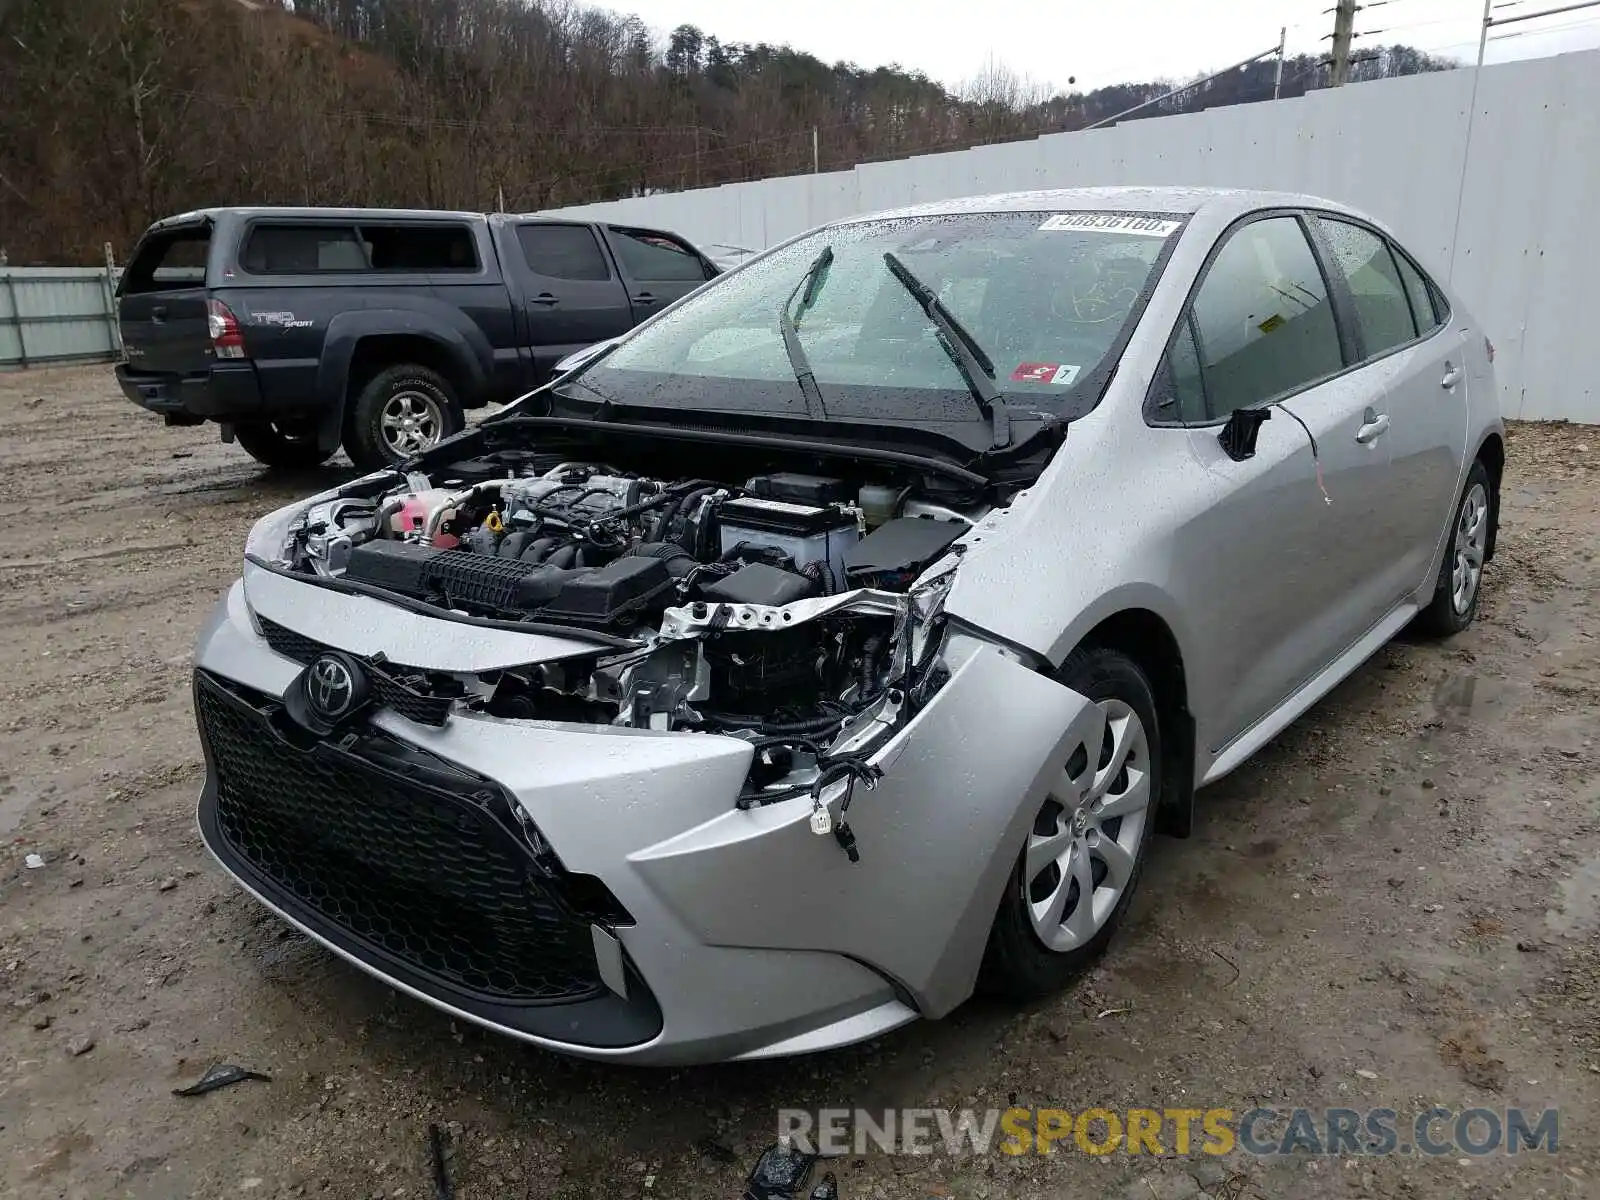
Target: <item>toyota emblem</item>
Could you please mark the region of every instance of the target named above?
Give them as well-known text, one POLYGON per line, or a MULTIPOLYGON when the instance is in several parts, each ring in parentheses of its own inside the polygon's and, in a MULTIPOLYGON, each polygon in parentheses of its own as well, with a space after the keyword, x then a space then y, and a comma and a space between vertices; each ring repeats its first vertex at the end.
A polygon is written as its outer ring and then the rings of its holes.
POLYGON ((339 658, 325 654, 313 663, 306 677, 307 698, 315 714, 326 722, 335 723, 348 714, 355 706, 357 698, 357 683, 353 671, 339 658))

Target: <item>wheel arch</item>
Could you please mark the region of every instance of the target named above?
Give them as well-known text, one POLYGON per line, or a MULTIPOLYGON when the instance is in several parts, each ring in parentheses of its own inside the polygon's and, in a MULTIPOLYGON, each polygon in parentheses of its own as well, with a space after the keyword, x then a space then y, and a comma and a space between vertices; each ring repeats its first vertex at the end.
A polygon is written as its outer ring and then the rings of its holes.
MULTIPOLYGON (((345 419, 361 390, 380 370, 409 362, 434 370, 449 383, 463 409, 477 406, 487 394, 487 382, 481 359, 485 347, 474 345, 474 338, 445 321, 424 326, 419 313, 402 310, 366 310, 341 313, 331 322, 318 368, 316 390, 324 409, 318 439, 331 451, 343 440, 345 419)), ((482 333, 475 333, 475 341, 482 341, 482 333)))
POLYGON ((1485 560, 1491 560, 1494 556, 1497 538, 1501 491, 1506 457, 1504 440, 1501 432, 1496 431, 1488 434, 1481 442, 1474 459, 1483 464, 1490 480, 1490 523, 1485 548, 1485 560))
POLYGON ((432 370, 445 379, 461 402, 475 393, 477 380, 466 366, 467 360, 454 348, 429 336, 412 333, 376 333, 362 336, 353 345, 346 375, 344 401, 347 407, 377 374, 388 368, 405 364, 414 364, 432 370))
POLYGON ((1157 831, 1176 837, 1187 837, 1192 830, 1195 769, 1195 723, 1190 708, 1190 682, 1180 643, 1170 623, 1152 608, 1126 606, 1102 618, 1075 645, 1094 646, 1117 651, 1131 659, 1148 678, 1155 693, 1162 727, 1163 759, 1163 784, 1157 812, 1157 831))

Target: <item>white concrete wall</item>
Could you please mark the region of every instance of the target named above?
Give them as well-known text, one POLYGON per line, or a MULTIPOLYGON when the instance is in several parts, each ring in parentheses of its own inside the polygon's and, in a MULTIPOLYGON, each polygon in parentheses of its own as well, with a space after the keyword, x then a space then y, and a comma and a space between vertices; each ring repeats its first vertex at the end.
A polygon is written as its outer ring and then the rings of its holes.
POLYGON ((1228 107, 1197 114, 1130 122, 1120 127, 861 166, 851 171, 757 181, 689 192, 557 210, 562 214, 659 226, 701 242, 763 248, 831 219, 920 201, 1027 188, 1104 184, 1191 184, 1260 187, 1306 192, 1345 201, 1387 222, 1427 266, 1453 287, 1495 341, 1505 413, 1514 417, 1600 422, 1600 312, 1592 308, 1600 278, 1600 50, 1557 57, 1362 84, 1285 101, 1228 107), (1476 113, 1469 122, 1476 76, 1476 113))

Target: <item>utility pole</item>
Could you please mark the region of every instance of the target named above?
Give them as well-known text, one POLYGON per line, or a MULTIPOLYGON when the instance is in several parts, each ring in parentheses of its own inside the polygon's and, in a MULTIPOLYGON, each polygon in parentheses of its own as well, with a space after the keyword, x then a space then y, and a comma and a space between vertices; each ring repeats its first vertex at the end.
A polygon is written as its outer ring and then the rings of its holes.
POLYGON ((820 173, 820 154, 819 131, 818 127, 814 126, 812 130, 812 141, 813 173, 820 173))
POLYGON ((1351 44, 1354 36, 1354 18, 1360 6, 1353 0, 1338 0, 1335 10, 1330 86, 1339 87, 1348 82, 1350 63, 1351 44))
POLYGON ((1277 101, 1280 97, 1283 76, 1286 45, 1286 26, 1280 28, 1280 41, 1278 47, 1274 82, 1273 99, 1277 101))

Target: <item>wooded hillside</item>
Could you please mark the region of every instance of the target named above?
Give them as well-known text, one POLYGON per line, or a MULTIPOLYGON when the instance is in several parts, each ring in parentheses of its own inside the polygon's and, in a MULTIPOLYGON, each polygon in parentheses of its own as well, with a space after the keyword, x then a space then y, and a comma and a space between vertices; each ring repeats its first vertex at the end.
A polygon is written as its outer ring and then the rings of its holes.
MULTIPOLYGON (((830 64, 790 47, 722 43, 711 33, 686 26, 658 39, 639 20, 559 0, 296 0, 291 13, 277 0, 0 0, 0 243, 12 264, 97 262, 105 240, 122 256, 150 219, 199 206, 244 203, 340 204, 522 210, 810 170, 815 128, 823 169, 1082 127, 1166 91, 1173 82, 1155 80, 1047 97, 1003 68, 991 67, 958 92, 900 68, 830 64)), ((1274 64, 1268 60, 1151 110, 1176 112, 1270 98, 1274 64)), ((1450 67, 1407 47, 1369 50, 1352 72, 1357 80, 1450 67)), ((1301 57, 1285 65, 1285 96, 1326 83, 1325 67, 1301 57)))

